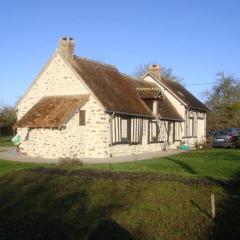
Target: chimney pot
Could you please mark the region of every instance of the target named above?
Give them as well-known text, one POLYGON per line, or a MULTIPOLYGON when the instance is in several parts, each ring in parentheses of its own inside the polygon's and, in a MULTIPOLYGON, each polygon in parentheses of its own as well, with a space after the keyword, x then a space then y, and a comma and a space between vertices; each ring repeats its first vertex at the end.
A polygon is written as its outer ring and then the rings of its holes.
POLYGON ((62 37, 59 42, 59 49, 61 52, 68 60, 73 58, 74 54, 74 50, 75 46, 74 39, 71 37, 62 37))
POLYGON ((161 68, 159 64, 152 64, 149 68, 149 72, 153 74, 159 78, 161 77, 161 68))

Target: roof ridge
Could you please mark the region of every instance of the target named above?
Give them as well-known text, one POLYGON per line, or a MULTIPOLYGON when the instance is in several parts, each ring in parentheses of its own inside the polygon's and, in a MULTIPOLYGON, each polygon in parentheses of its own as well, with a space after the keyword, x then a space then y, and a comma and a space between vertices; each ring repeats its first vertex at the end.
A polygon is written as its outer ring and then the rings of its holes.
POLYGON ((86 97, 91 95, 87 93, 85 94, 76 94, 66 95, 68 94, 60 95, 45 95, 40 99, 38 100, 41 101, 47 98, 56 98, 71 97, 76 97, 85 96, 86 97))
POLYGON ((85 61, 96 64, 101 65, 104 67, 107 67, 112 68, 118 71, 117 67, 114 65, 106 63, 96 60, 91 59, 84 57, 76 55, 74 55, 74 59, 77 59, 85 61))
POLYGON ((165 78, 166 81, 170 81, 179 85, 185 88, 183 85, 184 84, 182 84, 177 80, 173 78, 164 76, 161 76, 160 80, 163 79, 164 80, 165 78))
POLYGON ((141 82, 142 83, 152 85, 151 89, 158 89, 158 86, 157 88, 156 84, 149 82, 146 81, 140 78, 135 77, 119 71, 120 75, 122 75, 124 77, 128 77, 129 78, 133 81, 141 82))
POLYGON ((119 71, 120 74, 125 77, 131 78, 133 80, 138 81, 138 78, 136 78, 130 75, 119 71))

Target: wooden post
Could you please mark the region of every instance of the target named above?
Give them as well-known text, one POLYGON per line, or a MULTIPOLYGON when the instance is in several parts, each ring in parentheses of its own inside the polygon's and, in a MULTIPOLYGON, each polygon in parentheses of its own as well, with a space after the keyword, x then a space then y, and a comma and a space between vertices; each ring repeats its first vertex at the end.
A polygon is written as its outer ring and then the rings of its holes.
POLYGON ((212 219, 215 219, 216 215, 215 199, 215 194, 211 194, 211 205, 212 219))

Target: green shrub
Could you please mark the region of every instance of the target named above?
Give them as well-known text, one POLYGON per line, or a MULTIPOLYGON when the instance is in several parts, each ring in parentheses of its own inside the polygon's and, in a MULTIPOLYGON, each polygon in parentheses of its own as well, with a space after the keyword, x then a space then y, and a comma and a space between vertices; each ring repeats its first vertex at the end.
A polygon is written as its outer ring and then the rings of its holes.
POLYGON ((196 150, 204 150, 209 149, 213 146, 207 141, 203 140, 197 140, 196 142, 195 140, 194 147, 196 150))
POLYGON ((78 168, 80 168, 83 164, 81 160, 76 158, 71 158, 65 157, 67 158, 60 158, 57 164, 58 166, 58 167, 68 170, 72 170, 78 168))

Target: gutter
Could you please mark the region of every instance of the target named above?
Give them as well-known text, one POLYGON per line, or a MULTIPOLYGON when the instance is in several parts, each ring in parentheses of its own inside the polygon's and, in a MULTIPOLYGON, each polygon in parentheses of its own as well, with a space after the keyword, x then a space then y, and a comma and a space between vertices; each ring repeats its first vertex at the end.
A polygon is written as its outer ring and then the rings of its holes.
POLYGON ((184 122, 184 120, 183 119, 179 120, 181 119, 168 118, 163 118, 159 117, 160 120, 168 120, 180 122, 184 122))
POLYGON ((149 118, 154 118, 153 114, 152 116, 150 116, 138 114, 129 113, 125 112, 117 112, 119 111, 115 112, 117 111, 105 110, 106 113, 111 113, 118 114, 127 115, 140 117, 149 118))

